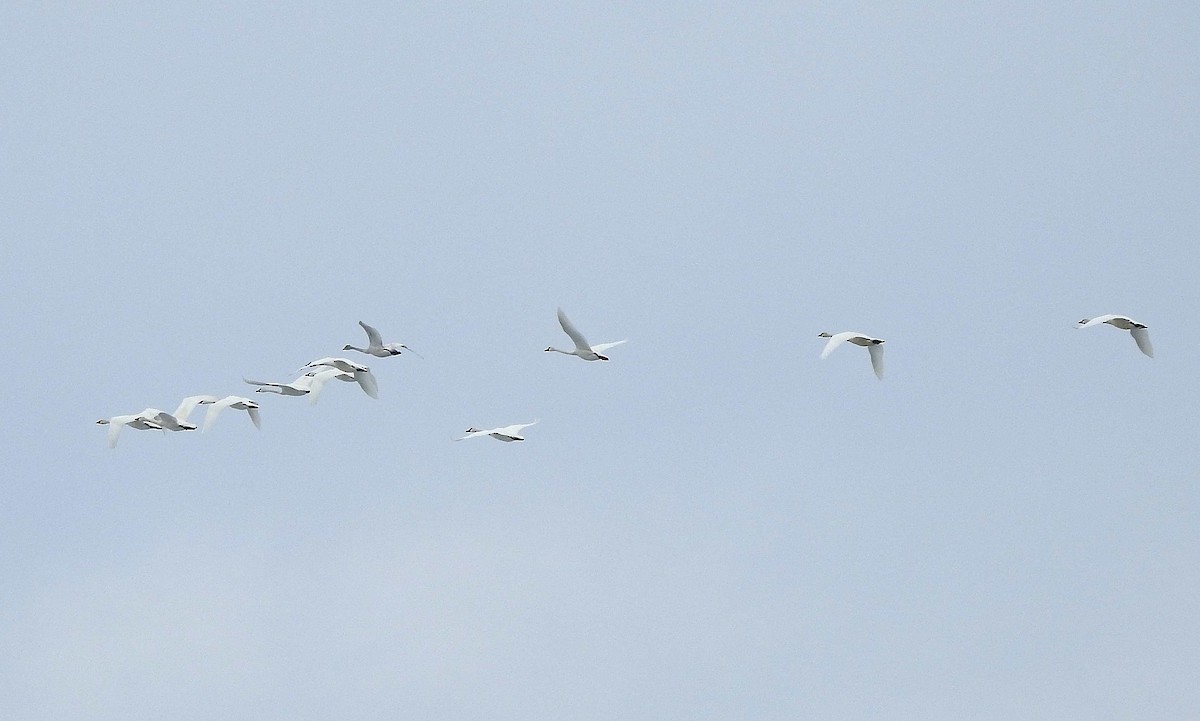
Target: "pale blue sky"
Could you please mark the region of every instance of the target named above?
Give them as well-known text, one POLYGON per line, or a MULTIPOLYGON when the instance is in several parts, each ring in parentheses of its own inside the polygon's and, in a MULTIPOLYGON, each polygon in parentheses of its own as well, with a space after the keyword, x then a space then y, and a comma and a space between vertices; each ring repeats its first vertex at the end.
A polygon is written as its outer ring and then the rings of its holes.
POLYGON ((1200 10, 1192 3, 1028 3, 965 7, 960 3, 361 4, 354 8, 266 3, 8 5, 0 11, 0 273, 6 301, 0 336, 16 357, 5 379, 7 481, 0 486, 0 716, 9 719, 922 719, 1181 719, 1200 709, 1200 495, 1197 490, 1196 270, 1200 265, 1200 10), (338 383, 312 409, 299 399, 264 396, 262 432, 231 411, 207 435, 125 432, 113 451, 93 420, 204 393, 248 393, 241 376, 274 378, 361 339, 360 318, 426 356, 368 360, 380 381, 379 401, 338 383), (606 365, 541 352, 566 341, 553 315, 561 305, 593 343, 630 337, 606 365), (860 347, 819 360, 821 331, 857 330, 887 339, 888 378, 878 383, 860 347), (1127 334, 1108 327, 1075 331, 1077 319, 1123 312, 1149 325, 1158 357, 1142 357, 1127 334), (449 442, 466 428, 534 420, 526 443, 449 442))

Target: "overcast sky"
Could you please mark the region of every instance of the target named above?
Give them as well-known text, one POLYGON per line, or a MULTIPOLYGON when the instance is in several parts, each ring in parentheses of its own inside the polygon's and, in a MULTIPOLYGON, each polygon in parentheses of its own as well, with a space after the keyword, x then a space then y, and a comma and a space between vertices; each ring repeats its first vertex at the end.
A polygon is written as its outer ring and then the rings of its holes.
POLYGON ((1196 281, 1200 260, 1200 7, 1192 3, 467 3, 116 3, 9 3, 0 10, 0 339, 13 357, 3 381, 5 475, 0 491, 0 717, 17 720, 622 719, 1183 719, 1200 709, 1200 495, 1197 484, 1196 281), (318 403, 261 394, 263 430, 227 410, 209 434, 126 431, 111 451, 96 418, 174 406, 186 394, 250 394, 241 377, 287 380, 300 364, 364 341, 359 319, 425 355, 371 359, 381 398, 332 382, 318 403), (629 337, 606 364, 541 352, 569 342, 554 318, 560 305, 594 344, 629 337), (864 349, 847 345, 822 362, 820 332, 846 329, 886 338, 887 377, 876 381, 864 349), (1075 330, 1075 320, 1124 313, 1150 326, 1154 360, 1112 326, 1075 330), (450 442, 466 429, 534 421, 525 443, 450 442))

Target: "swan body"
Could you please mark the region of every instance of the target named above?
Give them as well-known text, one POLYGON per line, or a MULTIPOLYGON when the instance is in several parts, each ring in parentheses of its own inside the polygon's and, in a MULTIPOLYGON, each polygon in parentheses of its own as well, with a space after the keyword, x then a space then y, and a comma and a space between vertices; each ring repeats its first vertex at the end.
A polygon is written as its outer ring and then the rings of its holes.
POLYGON ((378 388, 377 381, 369 367, 343 358, 336 358, 328 357, 316 360, 304 366, 301 370, 309 369, 308 375, 328 367, 342 371, 345 375, 337 376, 340 380, 357 382, 363 391, 372 398, 378 398, 378 388))
POLYGON ((886 341, 856 332, 843 332, 831 335, 827 332, 821 332, 818 337, 829 339, 821 354, 821 359, 827 358, 837 347, 846 342, 865 347, 868 349, 874 372, 878 379, 883 380, 883 351, 882 344, 886 341))
POLYGON ((194 430, 198 427, 188 420, 191 413, 197 405, 214 403, 219 399, 215 396, 209 395, 196 395, 184 398, 173 413, 168 413, 159 409, 151 408, 144 409, 138 416, 157 424, 164 430, 175 431, 194 430))
POLYGON ((137 414, 138 417, 151 422, 159 426, 163 431, 186 431, 195 430, 198 426, 185 420, 180 419, 176 416, 156 408, 147 408, 137 414))
POLYGON ((258 403, 248 398, 230 395, 212 402, 205 416, 202 432, 207 432, 212 426, 220 412, 226 408, 232 408, 236 410, 243 410, 247 412, 255 427, 261 429, 261 422, 258 403))
POLYGON ((309 395, 309 405, 315 404, 327 380, 333 377, 350 374, 336 368, 329 368, 304 375, 289 383, 261 382, 243 378, 244 382, 252 385, 261 386, 255 390, 260 393, 273 393, 290 396, 309 395))
POLYGON ((486 435, 504 442, 525 441, 524 437, 520 435, 520 431, 525 428, 536 424, 540 421, 536 421, 524 424, 517 424, 490 429, 479 429, 472 427, 467 429, 465 436, 453 440, 459 441, 475 437, 486 435))
POLYGON ((557 314, 558 320, 563 330, 571 339, 575 345, 575 350, 561 350, 552 346, 546 348, 544 352, 556 352, 576 356, 588 361, 609 361, 608 357, 602 354, 605 350, 627 342, 627 339, 619 341, 595 345, 589 345, 586 339, 575 327, 559 307, 557 314))
POLYGON ((132 428, 140 430, 163 430, 160 425, 139 415, 130 414, 128 415, 118 415, 110 418, 97 420, 96 424, 109 426, 107 437, 109 447, 113 448, 116 446, 121 428, 127 425, 132 428))
POLYGON ((348 344, 343 347, 342 351, 352 350, 378 357, 385 358, 400 355, 402 350, 407 350, 420 357, 420 355, 404 344, 400 343, 382 343, 382 337, 377 329, 360 321, 358 323, 368 335, 368 347, 361 348, 348 344))
POLYGON ((1119 329, 1129 331, 1141 352, 1153 359, 1153 349, 1148 334, 1147 326, 1124 316, 1109 314, 1090 319, 1085 318, 1078 322, 1077 328, 1085 328, 1107 323, 1119 329))

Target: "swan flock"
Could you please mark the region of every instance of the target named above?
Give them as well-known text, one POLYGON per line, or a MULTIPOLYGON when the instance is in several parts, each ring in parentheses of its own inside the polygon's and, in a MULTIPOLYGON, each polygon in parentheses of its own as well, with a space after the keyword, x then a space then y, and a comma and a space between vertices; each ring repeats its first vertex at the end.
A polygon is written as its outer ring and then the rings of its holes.
MULTIPOLYGON (((156 430, 163 432, 209 431, 223 410, 230 409, 246 412, 254 427, 261 429, 260 405, 257 401, 239 395, 192 395, 182 399, 172 413, 149 406, 138 413, 117 415, 97 420, 95 424, 107 426, 108 447, 116 447, 122 429, 127 427, 137 430, 156 430), (191 414, 201 405, 208 406, 202 425, 189 421, 191 414)), ((346 358, 322 357, 306 364, 297 371, 302 374, 290 381, 261 381, 242 378, 259 393, 308 398, 309 405, 315 405, 329 380, 338 380, 356 384, 369 398, 379 398, 378 380, 368 366, 346 358)), ((874 375, 881 381, 884 375, 883 348, 886 340, 854 331, 836 333, 822 332, 817 337, 828 340, 819 354, 822 361, 845 343, 866 348, 874 375)), ((626 343, 629 339, 592 345, 559 307, 557 314, 558 325, 574 344, 574 349, 564 350, 549 346, 544 351, 574 356, 586 361, 609 361, 606 350, 626 343)), ((1141 352, 1150 358, 1154 356, 1147 325, 1121 315, 1109 314, 1079 320, 1077 328, 1089 328, 1104 324, 1129 332, 1141 352)), ((379 358, 391 358, 412 350, 402 343, 384 343, 378 330, 362 321, 358 321, 368 338, 367 347, 361 348, 347 344, 341 350, 352 350, 379 358)), ((525 441, 522 430, 540 422, 536 421, 482 429, 471 426, 456 441, 485 436, 507 443, 525 441)))

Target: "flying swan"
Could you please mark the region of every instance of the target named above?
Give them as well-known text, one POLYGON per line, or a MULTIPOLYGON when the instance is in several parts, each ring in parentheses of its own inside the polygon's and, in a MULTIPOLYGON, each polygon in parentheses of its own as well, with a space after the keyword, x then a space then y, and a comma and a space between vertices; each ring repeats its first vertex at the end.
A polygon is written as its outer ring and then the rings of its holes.
POLYGON ((333 377, 350 374, 336 368, 330 368, 313 373, 304 375, 289 383, 262 382, 243 378, 244 382, 261 387, 255 390, 260 393, 273 393, 290 396, 296 396, 309 395, 309 405, 315 404, 327 380, 333 377))
POLYGON ((361 348, 348 344, 343 347, 342 351, 352 350, 382 358, 392 357, 401 354, 401 349, 410 351, 419 357, 423 357, 404 344, 392 343, 383 344, 381 336, 378 330, 362 321, 357 322, 364 329, 368 337, 368 348, 361 348))
POLYGON ((206 414, 203 426, 202 432, 207 432, 214 423, 219 413, 226 408, 246 411, 255 427, 261 429, 261 421, 258 403, 248 398, 230 395, 213 402, 206 414))
POLYGON ((1084 318, 1078 322, 1077 327, 1084 328, 1102 324, 1108 324, 1120 329, 1129 331, 1141 352, 1153 359, 1153 349, 1148 334, 1147 326, 1127 317, 1111 314, 1090 319, 1084 318))
POLYGON ((300 369, 306 371, 310 375, 327 367, 343 371, 344 375, 337 376, 341 381, 356 381, 364 392, 372 398, 378 398, 378 387, 376 379, 369 367, 344 358, 324 357, 311 362, 300 369))
POLYGON ((576 346, 574 350, 561 350, 552 346, 546 348, 544 352, 556 352, 576 356, 587 361, 609 361, 608 357, 602 354, 605 350, 627 342, 627 339, 619 341, 592 346, 574 326, 559 307, 557 314, 558 320, 564 332, 569 336, 576 346))
POLYGON ((96 424, 109 426, 107 437, 109 448, 115 448, 121 428, 126 425, 139 430, 163 430, 160 425, 138 415, 128 414, 130 415, 118 415, 110 418, 97 420, 96 424))
POLYGON ((536 421, 524 424, 517 424, 490 429, 483 430, 472 427, 467 429, 465 436, 453 440, 459 441, 475 437, 486 435, 504 442, 523 441, 526 439, 519 434, 522 429, 536 424, 540 421, 536 421))
POLYGON ((830 338, 820 355, 821 359, 827 358, 838 346, 847 341, 856 345, 867 347, 874 372, 878 379, 883 380, 883 351, 882 344, 886 341, 855 332, 843 332, 831 335, 827 332, 822 332, 817 337, 830 338))

